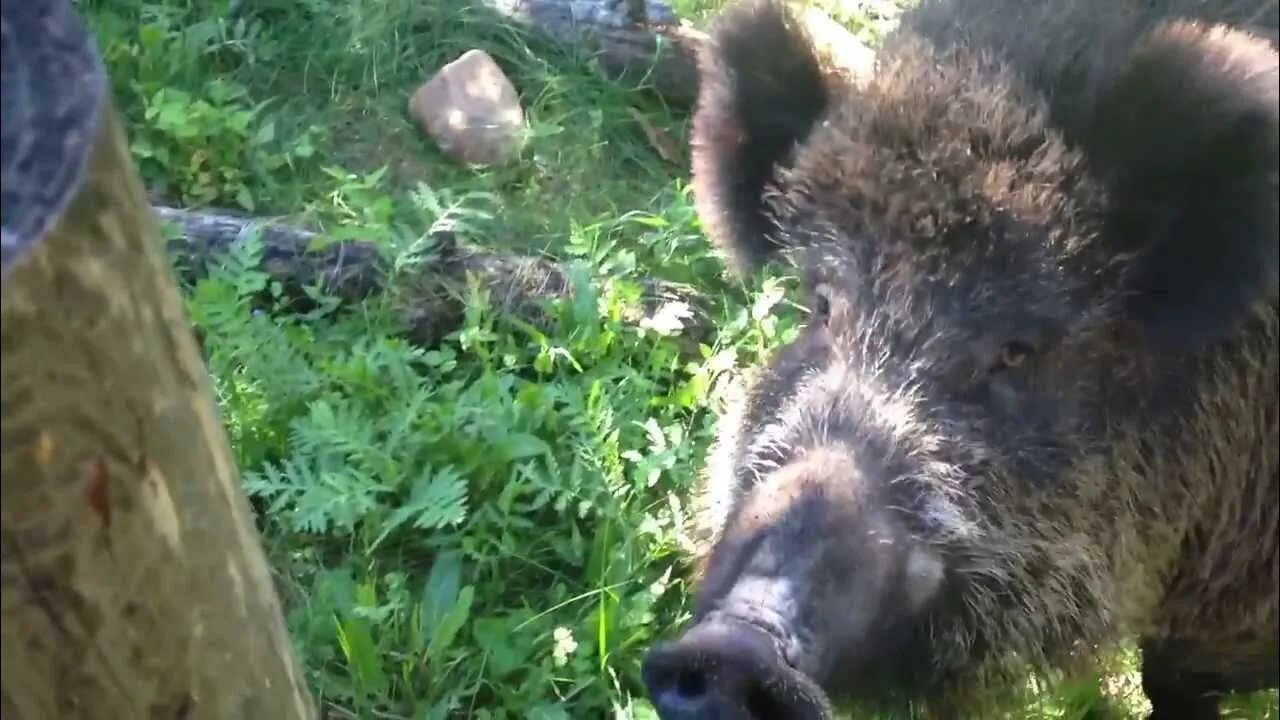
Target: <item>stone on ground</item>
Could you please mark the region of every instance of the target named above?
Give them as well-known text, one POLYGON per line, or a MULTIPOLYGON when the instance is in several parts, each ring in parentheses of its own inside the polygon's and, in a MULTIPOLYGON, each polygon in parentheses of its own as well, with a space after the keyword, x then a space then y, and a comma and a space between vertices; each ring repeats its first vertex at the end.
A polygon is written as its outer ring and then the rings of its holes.
POLYGON ((513 159, 522 149, 525 136, 525 117, 515 88, 493 59, 481 49, 471 49, 443 67, 413 94, 409 102, 409 113, 425 133, 429 135, 443 152, 459 162, 473 166, 491 166, 503 164, 513 159))

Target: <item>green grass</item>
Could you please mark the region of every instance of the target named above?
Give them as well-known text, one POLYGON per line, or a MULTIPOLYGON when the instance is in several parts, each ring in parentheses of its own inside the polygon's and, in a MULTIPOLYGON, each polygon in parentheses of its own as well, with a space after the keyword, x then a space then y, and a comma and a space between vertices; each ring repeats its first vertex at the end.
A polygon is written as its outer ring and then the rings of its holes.
MULTIPOLYGON (((262 0, 231 13, 226 0, 79 0, 101 43, 141 169, 152 191, 172 205, 238 207, 376 241, 410 272, 428 228, 449 224, 470 243, 548 253, 570 263, 580 294, 550 310, 554 322, 545 333, 504 315, 479 291, 471 295, 463 328, 432 349, 402 341, 389 296, 344 309, 325 299, 303 315, 261 301, 278 292, 260 268, 260 247, 250 241, 188 291, 190 313, 203 334, 221 411, 259 521, 310 687, 332 718, 653 718, 639 691, 638 665, 648 643, 688 618, 688 505, 717 412, 721 383, 789 337, 797 314, 785 299, 786 277, 748 290, 725 278, 698 225, 681 169, 668 166, 650 146, 636 113, 683 144, 689 117, 636 88, 603 78, 589 59, 498 23, 484 11, 438 0, 262 0), (526 110, 532 134, 519 161, 498 169, 472 171, 450 162, 407 120, 406 97, 435 70, 472 46, 486 49, 512 78, 526 110), (690 358, 673 337, 622 322, 645 277, 695 283, 712 298, 717 336, 690 358)), ((1032 692, 1027 717, 1073 718, 1108 693, 1122 714, 1140 692, 1102 690, 1102 681, 1032 692)), ((854 8, 837 15, 868 39, 881 29, 874 12, 854 8)), ((1276 717, 1273 693, 1240 700, 1237 717, 1276 717)), ((679 15, 703 22, 720 0, 681 0, 679 15)))

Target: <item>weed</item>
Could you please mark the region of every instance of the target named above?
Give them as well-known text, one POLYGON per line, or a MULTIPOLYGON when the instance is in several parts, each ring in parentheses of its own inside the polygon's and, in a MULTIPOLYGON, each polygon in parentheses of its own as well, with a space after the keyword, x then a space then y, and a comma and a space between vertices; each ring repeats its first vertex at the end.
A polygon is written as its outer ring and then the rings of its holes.
POLYGON ((375 302, 354 310, 323 306, 304 317, 256 301, 273 290, 259 267, 261 246, 251 237, 191 290, 191 315, 205 333, 209 366, 250 496, 259 509, 274 565, 287 568, 290 629, 304 655, 313 688, 328 701, 355 711, 437 717, 455 711, 478 717, 578 717, 632 704, 639 654, 660 627, 683 610, 685 499, 710 435, 716 382, 739 361, 754 359, 792 325, 746 310, 723 318, 720 346, 704 348, 703 358, 685 358, 672 336, 623 323, 625 304, 636 300, 643 273, 635 264, 603 270, 579 263, 575 296, 553 307, 554 330, 547 334, 493 312, 482 292, 474 291, 464 325, 431 351, 407 345, 375 302))

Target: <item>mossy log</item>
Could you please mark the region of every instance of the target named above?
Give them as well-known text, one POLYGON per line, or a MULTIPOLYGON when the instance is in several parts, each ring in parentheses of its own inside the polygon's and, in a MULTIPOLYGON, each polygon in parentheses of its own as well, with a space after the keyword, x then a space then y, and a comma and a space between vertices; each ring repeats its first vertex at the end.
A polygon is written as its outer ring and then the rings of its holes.
MULTIPOLYGON (((574 292, 570 268, 550 258, 461 245, 451 232, 435 233, 431 256, 393 279, 385 258, 373 244, 357 240, 323 243, 320 234, 291 224, 222 211, 197 211, 155 206, 156 216, 177 231, 167 244, 171 257, 189 282, 199 279, 226 253, 255 233, 261 248, 262 270, 281 285, 286 295, 306 303, 307 287, 315 287, 346 303, 358 302, 376 292, 391 292, 410 341, 430 348, 459 327, 463 319, 468 285, 473 281, 487 293, 494 309, 547 329, 546 301, 569 298, 574 292)), ((707 299, 690 286, 651 278, 643 283, 641 300, 625 320, 637 325, 658 327, 666 316, 677 313, 682 325, 677 331, 682 348, 691 354, 712 333, 707 299)))

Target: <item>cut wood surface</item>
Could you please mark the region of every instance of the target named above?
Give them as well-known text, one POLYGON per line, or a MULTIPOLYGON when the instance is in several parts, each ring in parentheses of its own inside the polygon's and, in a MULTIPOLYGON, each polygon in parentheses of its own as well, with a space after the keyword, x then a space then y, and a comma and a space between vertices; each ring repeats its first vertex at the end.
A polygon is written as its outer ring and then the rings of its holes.
POLYGON ((192 720, 315 718, 316 713, 288 638, 280 605, 175 279, 94 49, 68 0, 28 0, 3 4, 3 235, 5 243, 0 378, 0 536, 0 654, 3 664, 0 710, 5 720, 182 718, 192 720))

